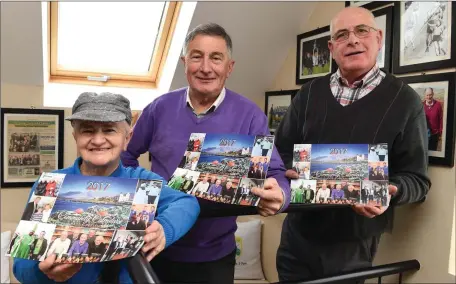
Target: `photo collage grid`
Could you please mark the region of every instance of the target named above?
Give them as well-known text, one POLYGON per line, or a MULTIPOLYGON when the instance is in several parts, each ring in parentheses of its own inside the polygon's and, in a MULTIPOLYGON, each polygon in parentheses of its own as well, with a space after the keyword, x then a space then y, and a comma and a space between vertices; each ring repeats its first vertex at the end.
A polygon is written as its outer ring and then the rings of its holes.
POLYGON ((374 206, 388 206, 389 202, 388 197, 388 147, 386 143, 380 144, 295 144, 293 155, 293 168, 299 175, 299 179, 291 180, 291 203, 306 204, 366 204, 374 206))
POLYGON ((254 136, 250 135, 230 134, 192 133, 182 160, 169 180, 168 185, 172 188, 200 198, 223 203, 239 205, 257 206, 260 198, 251 193, 253 187, 263 188, 269 165, 274 145, 274 135, 260 135, 254 136))
POLYGON ((121 259, 135 255, 144 242, 145 229, 150 225, 154 219, 162 186, 162 180, 153 180, 87 176, 53 173, 43 173, 37 183, 11 241, 6 255, 11 257, 37 260, 41 261, 51 254, 56 254, 56 263, 81 263, 107 261, 121 259))

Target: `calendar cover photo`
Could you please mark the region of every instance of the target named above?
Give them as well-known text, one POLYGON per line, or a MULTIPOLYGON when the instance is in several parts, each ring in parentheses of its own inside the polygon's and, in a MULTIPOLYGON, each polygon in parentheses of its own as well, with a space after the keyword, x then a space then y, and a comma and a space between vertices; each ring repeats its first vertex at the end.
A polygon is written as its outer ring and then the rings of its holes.
POLYGON ((159 180, 151 180, 77 175, 53 173, 43 173, 35 185, 34 190, 26 206, 20 222, 15 231, 7 251, 7 256, 42 261, 51 254, 56 254, 56 263, 86 263, 115 260, 133 256, 137 253, 144 243, 143 238, 146 229, 154 219, 163 182, 159 180))
POLYGON ((388 206, 388 186, 389 182, 388 169, 388 149, 387 144, 295 144, 293 155, 293 168, 299 175, 299 179, 291 181, 291 203, 306 204, 367 204, 375 206, 388 206))
POLYGON ((254 136, 250 135, 230 134, 192 133, 189 139, 187 148, 178 167, 170 178, 168 185, 173 188, 200 198, 222 203, 252 206, 257 206, 260 198, 251 193, 253 187, 263 188, 267 173, 274 145, 274 135, 260 135, 254 136))

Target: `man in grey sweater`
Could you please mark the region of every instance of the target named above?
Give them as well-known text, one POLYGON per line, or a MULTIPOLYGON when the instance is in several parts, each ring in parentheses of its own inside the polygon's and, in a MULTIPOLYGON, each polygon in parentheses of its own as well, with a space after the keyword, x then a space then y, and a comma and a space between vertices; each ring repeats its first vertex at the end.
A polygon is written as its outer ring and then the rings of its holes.
POLYGON ((414 90, 395 77, 380 70, 375 62, 382 43, 383 32, 377 28, 372 13, 364 8, 356 7, 347 7, 338 13, 331 23, 331 38, 327 45, 339 67, 336 73, 318 78, 304 85, 294 99, 276 133, 276 146, 288 170, 287 178, 298 178, 298 174, 292 170, 293 144, 342 143, 375 144, 388 143, 389 191, 391 198, 390 206, 354 205, 352 207, 326 208, 319 210, 308 210, 302 213, 289 213, 284 222, 280 246, 277 255, 277 265, 280 281, 296 281, 317 278, 352 270, 371 266, 382 233, 392 226, 394 206, 423 200, 431 185, 427 172, 428 153, 426 120, 422 104, 419 97, 414 90))

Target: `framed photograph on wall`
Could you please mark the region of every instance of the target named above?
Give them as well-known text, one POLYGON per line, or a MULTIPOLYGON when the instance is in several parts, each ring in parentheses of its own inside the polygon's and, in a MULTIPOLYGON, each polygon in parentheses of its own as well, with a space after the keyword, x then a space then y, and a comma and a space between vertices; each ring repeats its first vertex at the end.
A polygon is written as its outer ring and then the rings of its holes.
POLYGON ((2 163, 1 170, 1 188, 24 187, 31 187, 43 172, 49 172, 63 168, 64 138, 64 110, 35 109, 1 108, 1 159, 2 163))
POLYGON ((456 35, 455 31, 456 17, 456 7, 452 1, 431 2, 405 1, 407 2, 395 2, 394 23, 393 68, 393 72, 397 74, 455 67, 456 65, 456 35))
MULTIPOLYGON (((381 69, 385 72, 391 73, 391 64, 393 28, 393 14, 394 6, 389 6, 384 8, 377 10, 373 12, 377 26, 377 27, 383 31, 383 41, 382 48, 379 53, 377 57, 377 63, 380 69, 381 69)), ((334 68, 333 72, 337 71, 338 66, 334 60, 333 61, 334 68)))
POLYGON ((428 129, 428 138, 429 164, 454 167, 455 137, 455 110, 456 73, 452 72, 446 73, 404 77, 400 78, 417 92, 422 101, 425 112, 428 129))
POLYGON ((367 9, 371 10, 376 9, 382 7, 391 3, 393 3, 393 1, 345 1, 345 5, 346 7, 351 6, 360 6, 367 9))
POLYGON ((299 90, 297 89, 295 90, 288 90, 274 91, 266 92, 265 103, 265 113, 268 119, 268 126, 271 133, 275 132, 275 131, 279 125, 283 118, 294 97, 299 90))
POLYGON ((332 57, 328 48, 328 42, 330 39, 330 30, 329 26, 318 28, 318 29, 301 34, 297 36, 296 84, 301 85, 314 78, 324 76, 331 73, 332 69, 332 57))
POLYGON ((382 48, 379 53, 377 57, 377 61, 379 68, 391 74, 391 66, 392 44, 393 22, 393 14, 394 6, 389 6, 384 8, 377 10, 373 12, 377 26, 377 27, 383 31, 383 41, 382 48))

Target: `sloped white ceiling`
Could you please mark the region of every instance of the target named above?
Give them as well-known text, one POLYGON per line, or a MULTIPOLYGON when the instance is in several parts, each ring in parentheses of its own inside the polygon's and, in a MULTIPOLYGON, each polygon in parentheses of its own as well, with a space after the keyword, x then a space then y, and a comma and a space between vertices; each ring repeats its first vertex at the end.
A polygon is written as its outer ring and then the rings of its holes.
MULTIPOLYGON (((231 36, 233 41, 234 58, 236 62, 234 71, 227 83, 228 87, 260 103, 265 91, 271 84, 284 61, 291 47, 295 46, 296 36, 300 31, 300 27, 307 21, 317 2, 198 2, 190 29, 202 23, 214 22, 223 26, 231 36)), ((1 2, 1 81, 5 83, 29 85, 43 85, 42 15, 40 2, 1 2)), ((171 89, 187 85, 184 74, 183 65, 179 63, 172 82, 171 89)))
POLYGON ((41 2, 0 2, 1 13, 0 17, 1 31, 1 41, 0 46, 1 50, 1 82, 14 84, 37 85, 43 85, 43 59, 42 36, 42 27, 41 2))

